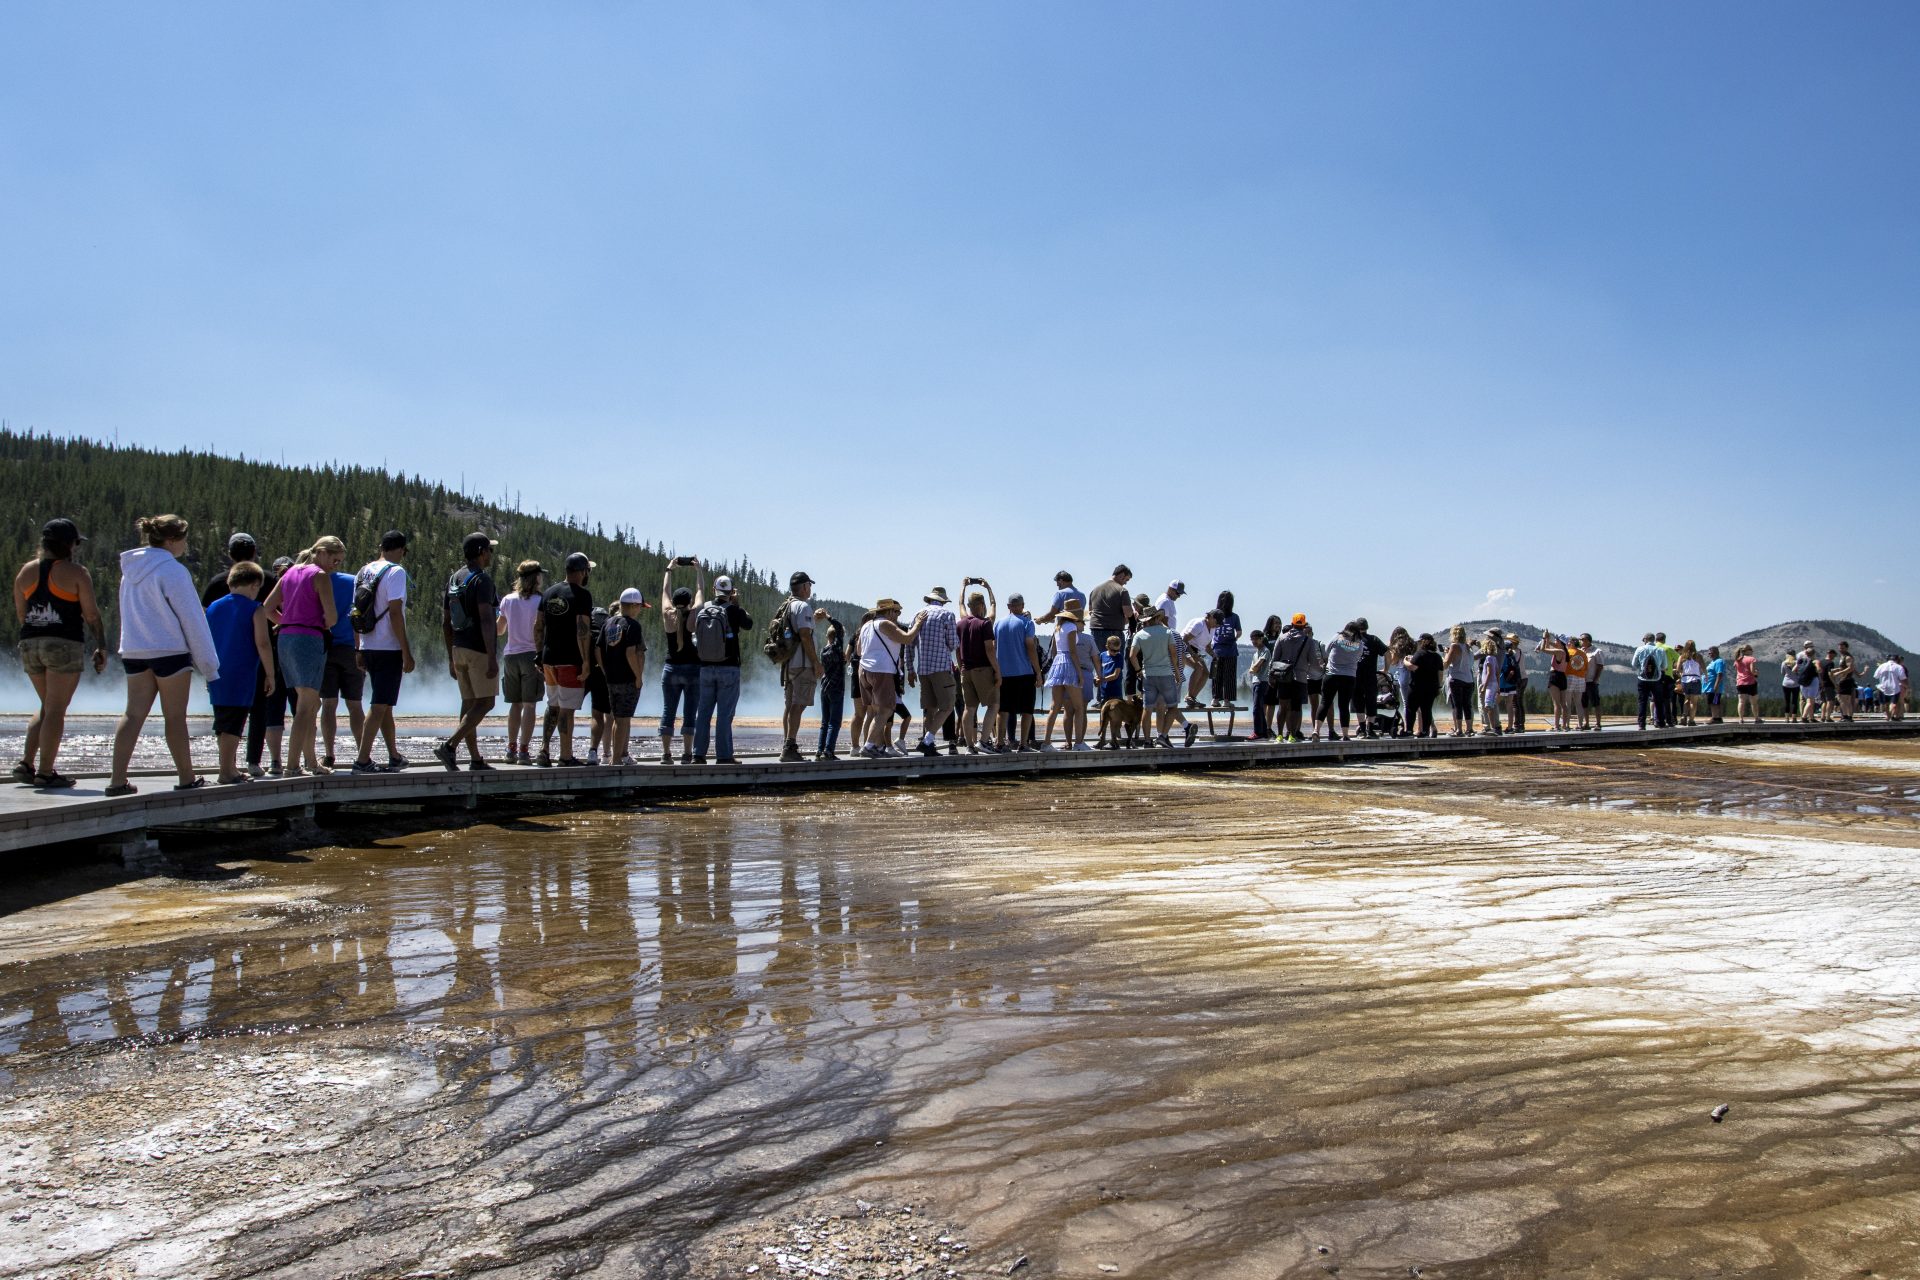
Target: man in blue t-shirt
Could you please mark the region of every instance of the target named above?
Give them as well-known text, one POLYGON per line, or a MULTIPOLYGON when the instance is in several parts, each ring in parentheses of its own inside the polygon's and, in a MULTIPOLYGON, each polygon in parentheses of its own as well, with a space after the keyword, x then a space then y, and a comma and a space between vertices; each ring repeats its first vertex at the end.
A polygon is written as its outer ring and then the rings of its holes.
POLYGON ((1667 671, 1665 656, 1653 633, 1647 633, 1631 659, 1632 669, 1636 679, 1638 728, 1643 731, 1647 728, 1648 712, 1652 709, 1656 727, 1665 728, 1661 686, 1667 671))
POLYGON ((1001 677, 1000 692, 1001 737, 1003 750, 1029 750, 1032 739, 1037 676, 1039 661, 1034 620, 1027 613, 1022 595, 1013 595, 1007 602, 1008 614, 994 626, 995 653, 1001 677))
POLYGON ((322 699, 321 725, 324 738, 323 766, 334 768, 338 705, 343 696, 347 701, 352 741, 358 744, 366 716, 362 705, 366 676, 359 663, 351 617, 356 580, 353 574, 336 571, 330 575, 335 600, 337 621, 326 637, 327 647, 320 691, 322 699))

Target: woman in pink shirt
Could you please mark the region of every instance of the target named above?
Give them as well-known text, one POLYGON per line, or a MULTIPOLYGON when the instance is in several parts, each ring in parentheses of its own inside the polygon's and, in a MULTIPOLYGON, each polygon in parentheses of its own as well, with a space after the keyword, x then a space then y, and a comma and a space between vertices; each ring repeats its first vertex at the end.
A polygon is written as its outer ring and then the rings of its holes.
POLYGON ((1758 709, 1758 679, 1757 664, 1751 645, 1743 644, 1737 649, 1733 666, 1734 681, 1737 695, 1738 721, 1745 724, 1750 711, 1753 717, 1753 723, 1762 723, 1758 709))
POLYGON ((278 628, 277 651, 287 684, 296 691, 295 714, 290 728, 286 776, 299 776, 308 770, 330 773, 317 759, 315 737, 316 720, 320 703, 319 688, 325 670, 327 634, 338 621, 331 576, 345 558, 345 546, 338 537, 323 537, 281 576, 263 606, 269 621, 278 628))

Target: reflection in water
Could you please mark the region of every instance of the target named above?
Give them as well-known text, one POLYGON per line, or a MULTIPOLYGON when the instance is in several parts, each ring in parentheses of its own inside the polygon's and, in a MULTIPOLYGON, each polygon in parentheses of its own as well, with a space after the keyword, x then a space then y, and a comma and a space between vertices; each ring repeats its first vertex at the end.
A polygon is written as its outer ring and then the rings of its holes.
MULTIPOLYGON (((1648 1273, 1683 1268, 1810 1276, 1887 1261, 1919 1220, 1920 976, 1910 848, 1920 813, 1920 752, 1875 743, 1839 750, 1639 753, 1197 777, 1130 777, 730 801, 663 812, 553 815, 260 869, 293 897, 231 932, 212 925, 198 942, 96 949, 0 967, 0 1068, 23 1099, 105 1050, 190 1079, 217 1080, 235 1042, 413 1054, 433 1083, 347 1115, 317 1093, 350 1196, 317 1196, 230 1242, 195 1244, 201 1273, 379 1273, 447 1263, 446 1236, 535 1272, 671 1274, 704 1232, 792 1196, 924 1187, 977 1228, 976 1257, 1001 1243, 1074 1275, 1113 1257, 1132 1275, 1321 1274, 1336 1256, 1343 1275, 1648 1273)), ((154 903, 223 892, 197 882, 148 886, 154 903)))

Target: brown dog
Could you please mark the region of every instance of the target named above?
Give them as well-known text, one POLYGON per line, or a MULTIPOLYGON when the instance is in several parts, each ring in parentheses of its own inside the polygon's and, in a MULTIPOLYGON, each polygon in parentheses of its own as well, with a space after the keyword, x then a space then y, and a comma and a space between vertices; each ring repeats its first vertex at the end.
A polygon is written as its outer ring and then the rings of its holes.
POLYGON ((1100 748, 1137 745, 1142 717, 1142 697, 1136 693, 1122 698, 1109 698, 1102 703, 1100 715, 1098 744, 1100 748), (1125 742, 1122 741, 1122 730, 1125 730, 1125 742))

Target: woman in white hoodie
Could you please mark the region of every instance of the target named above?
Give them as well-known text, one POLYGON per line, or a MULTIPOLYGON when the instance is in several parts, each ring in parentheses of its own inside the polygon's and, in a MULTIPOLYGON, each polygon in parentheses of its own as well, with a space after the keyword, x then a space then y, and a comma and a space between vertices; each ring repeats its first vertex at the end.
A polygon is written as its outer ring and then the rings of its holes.
POLYGON ((186 717, 193 670, 209 681, 217 677, 219 666, 212 636, 191 575, 179 559, 187 550, 188 523, 172 514, 143 518, 136 523, 147 544, 121 554, 122 579, 119 588, 120 655, 127 674, 127 709, 117 726, 108 796, 126 795, 138 790, 126 779, 133 749, 157 693, 165 721, 165 737, 180 780, 175 789, 190 789, 207 785, 193 770, 186 717))

